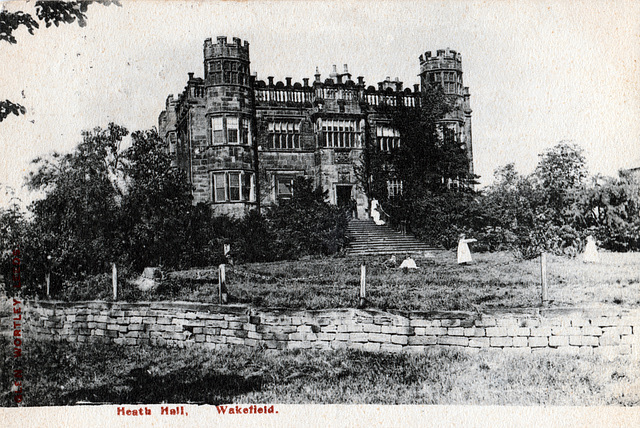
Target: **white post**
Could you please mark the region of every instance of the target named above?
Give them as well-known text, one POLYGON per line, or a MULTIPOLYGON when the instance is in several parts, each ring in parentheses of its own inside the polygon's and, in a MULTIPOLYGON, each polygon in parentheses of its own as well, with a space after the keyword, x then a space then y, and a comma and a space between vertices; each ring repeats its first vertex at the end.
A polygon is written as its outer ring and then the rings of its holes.
POLYGON ((112 280, 113 296, 113 300, 116 301, 117 299, 117 271, 116 264, 112 262, 112 280))
POLYGON ((49 299, 50 295, 50 272, 48 272, 45 274, 46 288, 46 294, 49 299))
POLYGON ((360 307, 364 307, 365 306, 366 298, 366 265, 362 263, 361 268, 360 293, 359 305, 360 307))
POLYGON ((219 285, 218 289, 219 299, 219 304, 223 304, 227 303, 228 297, 226 286, 226 279, 225 264, 221 264, 219 267, 219 285))

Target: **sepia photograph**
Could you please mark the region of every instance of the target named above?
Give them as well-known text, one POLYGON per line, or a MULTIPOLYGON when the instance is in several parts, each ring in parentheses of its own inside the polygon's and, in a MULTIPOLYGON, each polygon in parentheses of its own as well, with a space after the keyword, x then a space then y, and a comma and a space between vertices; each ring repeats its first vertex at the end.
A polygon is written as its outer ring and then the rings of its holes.
POLYGON ((629 426, 640 423, 640 5, 633 0, 477 1, 472 0, 160 1, 126 0, 70 1, 0 1, 0 423, 9 426, 629 426))

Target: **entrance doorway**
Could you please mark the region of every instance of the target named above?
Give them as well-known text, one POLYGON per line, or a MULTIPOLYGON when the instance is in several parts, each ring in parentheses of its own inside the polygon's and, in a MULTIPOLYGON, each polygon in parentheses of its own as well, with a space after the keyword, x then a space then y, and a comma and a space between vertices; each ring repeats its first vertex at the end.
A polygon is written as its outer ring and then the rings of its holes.
POLYGON ((336 185, 336 204, 340 207, 349 208, 351 203, 352 197, 352 185, 336 185))

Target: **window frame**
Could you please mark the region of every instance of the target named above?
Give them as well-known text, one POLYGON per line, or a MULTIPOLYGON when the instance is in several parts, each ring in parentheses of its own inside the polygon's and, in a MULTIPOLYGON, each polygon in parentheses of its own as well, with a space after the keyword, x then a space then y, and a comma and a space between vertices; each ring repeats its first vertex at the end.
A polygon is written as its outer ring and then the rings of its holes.
POLYGON ((267 126, 268 140, 268 150, 302 150, 301 139, 301 133, 300 120, 275 119, 269 121, 267 126))
POLYGON ((211 145, 218 146, 228 145, 237 146, 250 146, 252 142, 251 123, 251 119, 244 115, 237 115, 228 114, 220 115, 210 116, 211 131, 210 135, 211 141, 211 145), (220 124, 220 128, 215 127, 220 124))
POLYGON ((396 178, 392 178, 387 180, 387 197, 390 199, 396 198, 402 196, 403 192, 403 184, 402 180, 396 178))
POLYGON ((323 143, 325 148, 362 148, 360 124, 357 119, 340 119, 326 118, 322 120, 323 143))
POLYGON ((255 173, 252 171, 238 170, 226 170, 222 171, 214 171, 211 173, 212 181, 212 201, 217 204, 228 203, 256 203, 255 180, 255 173), (224 199, 219 198, 219 191, 224 190, 224 199), (237 178, 237 185, 232 186, 234 178, 237 178), (219 186, 221 180, 223 187, 219 186))
POLYGON ((294 181, 297 175, 293 174, 289 174, 283 173, 285 174, 275 174, 275 196, 276 200, 291 199, 293 196, 293 187, 294 181), (290 192, 285 194, 286 193, 280 193, 280 186, 281 180, 288 180, 289 184, 288 188, 290 188, 290 192))

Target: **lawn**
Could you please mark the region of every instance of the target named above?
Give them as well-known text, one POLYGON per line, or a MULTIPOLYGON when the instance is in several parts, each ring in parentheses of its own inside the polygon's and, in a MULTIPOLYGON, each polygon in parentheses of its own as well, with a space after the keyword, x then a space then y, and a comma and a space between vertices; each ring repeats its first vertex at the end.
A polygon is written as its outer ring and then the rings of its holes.
MULTIPOLYGON (((25 405, 30 406, 71 405, 85 402, 102 403, 269 403, 423 404, 540 405, 640 405, 640 366, 630 356, 607 361, 596 356, 572 356, 548 354, 515 355, 504 352, 486 352, 471 354, 453 350, 431 350, 419 355, 372 353, 353 351, 268 351, 243 348, 215 351, 193 348, 184 349, 140 347, 131 352, 131 348, 115 345, 77 345, 66 343, 27 341, 21 363, 24 374, 25 405)), ((9 344, 3 338, 1 355, 2 361, 1 383, 9 386, 13 359, 9 344)), ((11 392, 6 387, 0 394, 0 406, 11 406, 11 392)))
MULTIPOLYGON (((364 262, 367 267, 367 296, 370 306, 382 309, 413 310, 488 310, 498 308, 540 307, 540 260, 517 260, 510 252, 474 254, 474 263, 467 266, 458 266, 454 252, 443 251, 435 254, 433 258, 416 258, 419 269, 408 271, 386 267, 384 257, 350 258, 320 258, 298 261, 246 264, 227 266, 227 284, 232 301, 250 303, 258 306, 319 309, 326 308, 355 307, 358 302, 358 292, 360 285, 360 264, 364 262)), ((547 262, 550 306, 608 306, 637 307, 640 303, 640 253, 601 253, 599 264, 586 264, 579 260, 564 257, 548 256, 547 262)), ((148 293, 141 298, 154 300, 163 298, 194 301, 217 302, 217 268, 170 273, 170 287, 165 285, 154 293, 148 293)))

